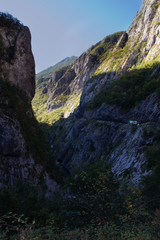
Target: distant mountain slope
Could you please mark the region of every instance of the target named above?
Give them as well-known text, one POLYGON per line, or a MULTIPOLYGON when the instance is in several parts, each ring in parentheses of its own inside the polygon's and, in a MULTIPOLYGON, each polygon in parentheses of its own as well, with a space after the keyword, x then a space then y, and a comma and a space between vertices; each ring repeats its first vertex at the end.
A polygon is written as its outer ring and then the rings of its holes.
POLYGON ((36 78, 37 82, 41 81, 42 77, 44 79, 50 78, 52 75, 52 73, 60 69, 60 68, 68 66, 72 64, 77 58, 76 56, 71 56, 73 57, 68 57, 59 62, 53 66, 50 67, 42 71, 36 75, 36 78))
POLYGON ((112 169, 117 176, 127 179, 135 183, 141 181, 141 177, 146 175, 152 170, 152 178, 159 181, 160 157, 160 47, 160 0, 144 0, 141 8, 132 23, 128 31, 114 34, 105 38, 80 56, 71 67, 62 73, 62 71, 53 75, 47 87, 49 97, 47 103, 48 112, 55 114, 61 110, 61 114, 62 119, 52 126, 49 137, 50 144, 54 146, 53 150, 58 161, 70 171, 78 167, 82 167, 93 162, 102 160, 113 165, 112 169), (68 103, 73 95, 76 96, 81 94, 80 103, 75 111, 72 111, 68 103), (67 119, 67 113, 72 113, 67 119))
POLYGON ((42 77, 38 77, 37 82, 37 86, 36 95, 33 101, 33 108, 37 117, 38 121, 51 124, 58 120, 62 117, 66 118, 72 113, 79 104, 81 95, 85 85, 88 80, 100 65, 106 58, 116 45, 124 32, 119 32, 106 37, 95 45, 90 48, 85 52, 77 59, 75 61, 72 66, 68 67, 64 67, 57 70, 53 73, 51 78, 42 77))
POLYGON ((47 102, 49 95, 48 97, 47 91, 47 87, 48 83, 51 78, 53 74, 61 69, 65 69, 73 64, 77 58, 78 57, 72 56, 72 57, 68 57, 64 59, 55 65, 51 67, 47 68, 47 69, 41 72, 36 75, 36 92, 34 98, 32 102, 33 109, 37 118, 40 122, 46 122, 50 123, 50 119, 52 119, 52 114, 49 113, 49 117, 47 113, 48 109, 47 102))

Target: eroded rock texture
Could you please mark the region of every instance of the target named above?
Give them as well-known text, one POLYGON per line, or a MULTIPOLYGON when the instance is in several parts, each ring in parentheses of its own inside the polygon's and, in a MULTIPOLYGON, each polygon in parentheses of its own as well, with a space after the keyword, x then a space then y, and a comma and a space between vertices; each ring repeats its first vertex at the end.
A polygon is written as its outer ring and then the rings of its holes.
POLYGON ((4 24, 0 24, 0 89, 1 96, 0 103, 0 187, 9 186, 7 185, 14 186, 15 181, 19 180, 23 182, 28 182, 38 187, 39 191, 44 193, 47 197, 51 197, 58 187, 58 185, 54 179, 55 173, 49 162, 49 149, 42 135, 39 127, 34 117, 31 106, 31 101, 34 95, 35 89, 35 65, 31 47, 31 35, 29 29, 20 24, 8 24, 6 19, 6 27, 4 24))

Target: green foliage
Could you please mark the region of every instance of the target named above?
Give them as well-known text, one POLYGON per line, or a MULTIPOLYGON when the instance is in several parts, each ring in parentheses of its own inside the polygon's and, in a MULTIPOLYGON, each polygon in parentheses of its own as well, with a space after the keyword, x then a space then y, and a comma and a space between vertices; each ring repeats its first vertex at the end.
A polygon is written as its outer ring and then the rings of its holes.
POLYGON ((154 12, 155 13, 156 13, 158 8, 159 8, 160 4, 160 0, 156 1, 156 2, 152 4, 152 8, 154 12))
POLYGON ((36 80, 37 84, 40 84, 42 80, 44 83, 46 78, 47 79, 51 78, 52 74, 56 71, 60 70, 62 68, 69 66, 74 63, 74 61, 78 58, 74 56, 66 58, 55 65, 51 67, 47 68, 47 69, 42 71, 36 75, 36 80))
POLYGON ((94 56, 96 59, 96 61, 100 63, 107 58, 111 50, 113 50, 113 49, 118 41, 120 37, 121 37, 124 32, 119 32, 108 36, 105 38, 100 42, 94 46, 90 49, 89 48, 90 52, 90 55, 94 56))
POLYGON ((22 26, 22 22, 21 24, 20 21, 16 18, 11 15, 12 14, 0 12, 0 27, 4 27, 15 28, 22 26))
MULTIPOLYGON (((28 183, 24 183, 17 181, 13 187, 4 188, 0 190, 0 234, 3 235, 4 239, 12 239, 13 235, 15 237, 13 239, 21 239, 20 236, 23 235, 29 236, 33 238, 36 232, 36 237, 37 235, 36 228, 33 234, 32 232, 32 228, 43 226, 47 221, 51 220, 48 207, 47 209, 45 200, 39 196, 37 188, 33 186, 28 183)), ((29 237, 24 239, 30 239, 29 237)))
MULTIPOLYGON (((35 220, 31 220, 31 218, 27 218, 23 215, 15 214, 10 212, 6 214, 0 216, 0 236, 3 236, 3 240, 13 239, 22 240, 20 239, 41 240, 47 239, 50 240, 55 239, 62 240, 80 239, 89 240, 103 240, 101 239, 110 240, 110 239, 117 240, 153 240, 151 239, 158 240, 160 236, 160 211, 157 209, 154 214, 150 214, 146 212, 144 205, 142 201, 141 194, 138 190, 135 191, 130 188, 126 191, 123 188, 123 194, 125 192, 125 198, 123 204, 123 214, 120 214, 121 210, 117 213, 118 215, 113 221, 113 218, 106 220, 103 219, 103 222, 96 222, 92 221, 92 215, 90 215, 90 223, 85 224, 83 216, 79 215, 80 220, 84 223, 74 228, 70 224, 74 223, 74 219, 72 219, 73 213, 69 212, 67 207, 64 212, 64 205, 59 205, 63 203, 61 200, 59 203, 59 198, 55 199, 58 207, 62 207, 57 211, 61 210, 64 217, 58 220, 65 221, 59 225, 57 223, 58 219, 55 214, 56 214, 55 208, 56 204, 51 202, 50 208, 49 212, 46 208, 46 212, 49 218, 44 221, 44 215, 39 215, 35 220), (119 222, 115 221, 118 217, 119 222), (124 210, 125 205, 125 212, 124 210)), ((72 205, 68 206, 73 209, 77 200, 77 198, 72 199, 72 205)), ((41 204, 40 209, 44 207, 41 204)), ((67 203, 65 207, 69 204, 67 203)))
POLYGON ((10 212, 14 213, 12 214, 22 215, 22 214, 26 216, 31 222, 35 219, 42 223, 46 223, 45 222, 48 217, 47 215, 48 213, 47 208, 45 208, 44 199, 39 197, 38 194, 38 189, 30 184, 28 183, 24 183, 21 181, 16 181, 13 187, 9 187, 7 188, 1 189, 0 194, 0 214, 3 215, 7 214, 10 212))
POLYGON ((20 215, 14 214, 11 212, 8 213, 4 215, 0 216, 0 237, 3 237, 3 239, 9 239, 9 236, 15 235, 16 234, 21 231, 22 231, 23 227, 27 225, 27 218, 24 217, 24 215, 20 215))
MULTIPOLYGON (((49 124, 58 120, 61 118, 61 114, 67 111, 67 107, 63 107, 54 111, 55 112, 47 112, 47 101, 49 96, 48 96, 47 92, 44 92, 44 89, 47 88, 47 84, 49 80, 54 72, 58 71, 63 68, 63 69, 66 68, 72 64, 78 58, 74 57, 70 57, 63 60, 52 67, 49 68, 37 74, 36 79, 36 92, 34 97, 32 101, 32 106, 36 117, 39 122, 43 122, 49 124)), ((67 95, 60 95, 58 100, 63 102, 63 103, 71 96, 67 95)), ((78 100, 74 99, 75 102, 78 100)))
POLYGON ((14 187, 0 190, 0 235, 3 240, 13 239, 22 240, 20 239, 41 240, 48 239, 69 240, 73 239, 100 240, 104 239, 123 240, 158 240, 160 236, 160 212, 158 208, 154 213, 147 211, 147 206, 148 202, 145 202, 141 191, 133 186, 128 187, 125 183, 120 185, 115 179, 111 171, 110 166, 104 165, 104 163, 98 164, 94 163, 89 166, 84 166, 83 170, 77 169, 73 175, 69 177, 66 185, 67 191, 60 192, 55 195, 54 199, 48 200, 39 197, 36 188, 28 184, 23 184, 18 181, 14 187))
POLYGON ((91 220, 97 223, 102 223, 112 219, 116 219, 116 214, 121 203, 120 196, 118 192, 119 185, 114 177, 110 167, 105 164, 99 163, 94 163, 87 166, 82 169, 77 169, 75 173, 69 178, 69 187, 76 199, 76 201, 79 206, 78 208, 83 219, 83 223, 89 223, 91 220))
POLYGON ((142 181, 143 185, 143 194, 145 198, 148 203, 147 207, 149 208, 147 209, 151 209, 155 210, 156 208, 160 208, 160 178, 159 174, 160 170, 160 132, 159 128, 154 128, 149 131, 146 130, 144 133, 146 138, 151 137, 153 138, 152 144, 151 144, 147 147, 146 147, 145 151, 146 161, 147 159, 145 166, 146 170, 150 171, 150 174, 144 177, 143 177, 142 181))
POLYGON ((160 90, 160 78, 157 74, 152 78, 151 79, 151 75, 154 70, 158 64, 159 63, 154 63, 152 66, 148 65, 144 68, 136 69, 128 71, 122 75, 119 79, 111 83, 111 85, 102 90, 88 105, 88 109, 93 109, 98 107, 104 102, 111 104, 115 104, 119 107, 121 107, 123 111, 127 111, 134 107, 144 99, 148 96, 155 91, 159 92, 160 90))
POLYGON ((53 103, 62 103, 62 106, 58 108, 53 110, 54 111, 47 112, 47 97, 45 94, 41 94, 41 91, 40 91, 36 94, 40 95, 39 100, 36 95, 36 99, 33 99, 32 104, 33 108, 37 121, 41 123, 48 124, 49 126, 63 118, 64 113, 70 112, 70 106, 72 106, 72 111, 79 105, 81 94, 77 95, 72 94, 68 95, 64 95, 62 94, 57 97, 55 102, 53 103), (41 99, 43 101, 41 102, 41 99), (67 103, 67 104, 64 103, 68 102, 67 103))

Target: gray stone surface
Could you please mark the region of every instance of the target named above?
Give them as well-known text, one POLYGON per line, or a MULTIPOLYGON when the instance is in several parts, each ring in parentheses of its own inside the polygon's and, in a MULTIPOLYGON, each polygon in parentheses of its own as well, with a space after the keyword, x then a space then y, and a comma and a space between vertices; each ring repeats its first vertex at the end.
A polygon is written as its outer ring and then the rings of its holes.
MULTIPOLYGON (((24 130, 21 126, 25 127, 20 121, 17 115, 18 110, 13 108, 13 105, 16 109, 16 105, 12 104, 10 99, 11 87, 8 94, 6 88, 6 97, 3 93, 3 83, 0 89, 2 96, 0 100, 0 187, 9 186, 14 185, 15 181, 19 180, 30 183, 38 187, 39 191, 45 191, 46 198, 52 196, 59 186, 54 179, 51 179, 51 172, 47 172, 45 164, 41 163, 41 161, 37 161, 30 148, 28 148, 28 144, 24 136, 24 130)), ((28 101, 31 101, 35 92, 35 65, 31 47, 31 37, 29 29, 23 26, 19 26, 13 29, 5 27, 0 27, 0 38, 2 42, 1 49, 5 54, 0 56, 0 77, 5 81, 9 81, 13 85, 17 87, 17 96, 15 90, 13 91, 15 95, 15 102, 17 103, 18 99, 21 101, 27 101, 27 98, 23 97, 23 94, 19 95, 24 99, 23 100, 18 98, 19 89, 28 96, 28 101), (12 49, 12 55, 8 54, 8 49, 12 49)), ((29 106, 23 117, 33 118, 33 114, 30 105, 24 102, 24 106, 29 106)), ((31 130, 35 126, 30 126, 31 130)))
POLYGON ((20 26, 22 27, 17 27, 17 29, 11 29, 4 27, 0 27, 0 37, 2 38, 3 48, 12 48, 12 56, 6 56, 6 59, 1 59, 0 66, 1 66, 1 70, 0 75, 5 81, 9 81, 20 88, 22 90, 27 94, 30 99, 32 99, 34 95, 35 91, 35 64, 34 59, 31 48, 31 35, 29 30, 28 27, 20 26))
MULTIPOLYGON (((90 162, 103 160, 112 164, 112 168, 115 174, 121 178, 124 177, 135 183, 139 182, 142 176, 151 173, 145 168, 146 160, 146 150, 149 146, 153 146, 157 143, 155 136, 160 127, 160 105, 156 93, 154 92, 136 106, 124 113, 118 106, 104 103, 96 109, 88 110, 87 103, 94 99, 95 95, 103 90, 103 88, 109 86, 112 81, 116 81, 118 77, 122 75, 129 69, 137 65, 139 66, 143 62, 142 69, 145 64, 155 60, 159 61, 160 27, 160 8, 157 4, 158 0, 144 0, 141 9, 137 14, 126 34, 123 35, 113 50, 111 58, 104 61, 100 66, 96 65, 94 69, 86 53, 77 59, 73 67, 77 77, 68 85, 72 90, 83 89, 80 104, 74 112, 68 119, 64 119, 60 121, 53 126, 49 136, 50 143, 53 147, 53 150, 59 162, 70 171, 77 167, 83 167, 84 164, 89 164, 90 162), (101 74, 95 75, 90 81, 89 79, 93 72, 99 67, 101 74), (113 55, 120 48, 120 60, 113 55), (123 54, 123 47, 125 50, 123 54)), ((151 80, 155 74, 159 74, 159 65, 151 75, 151 80)), ((103 49, 96 48, 101 55, 103 49)))

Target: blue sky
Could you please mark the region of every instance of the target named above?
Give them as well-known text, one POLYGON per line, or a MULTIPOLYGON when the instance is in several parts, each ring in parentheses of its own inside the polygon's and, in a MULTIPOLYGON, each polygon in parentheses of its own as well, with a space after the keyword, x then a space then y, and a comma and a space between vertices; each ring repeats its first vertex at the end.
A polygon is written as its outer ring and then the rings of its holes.
POLYGON ((0 0, 1 6, 1 11, 10 13, 21 21, 25 25, 29 26, 32 36, 32 48, 36 63, 36 71, 38 72, 57 63, 66 57, 73 56, 79 56, 91 46, 108 35, 123 30, 127 30, 140 7, 142 3, 142 0, 0 0))

